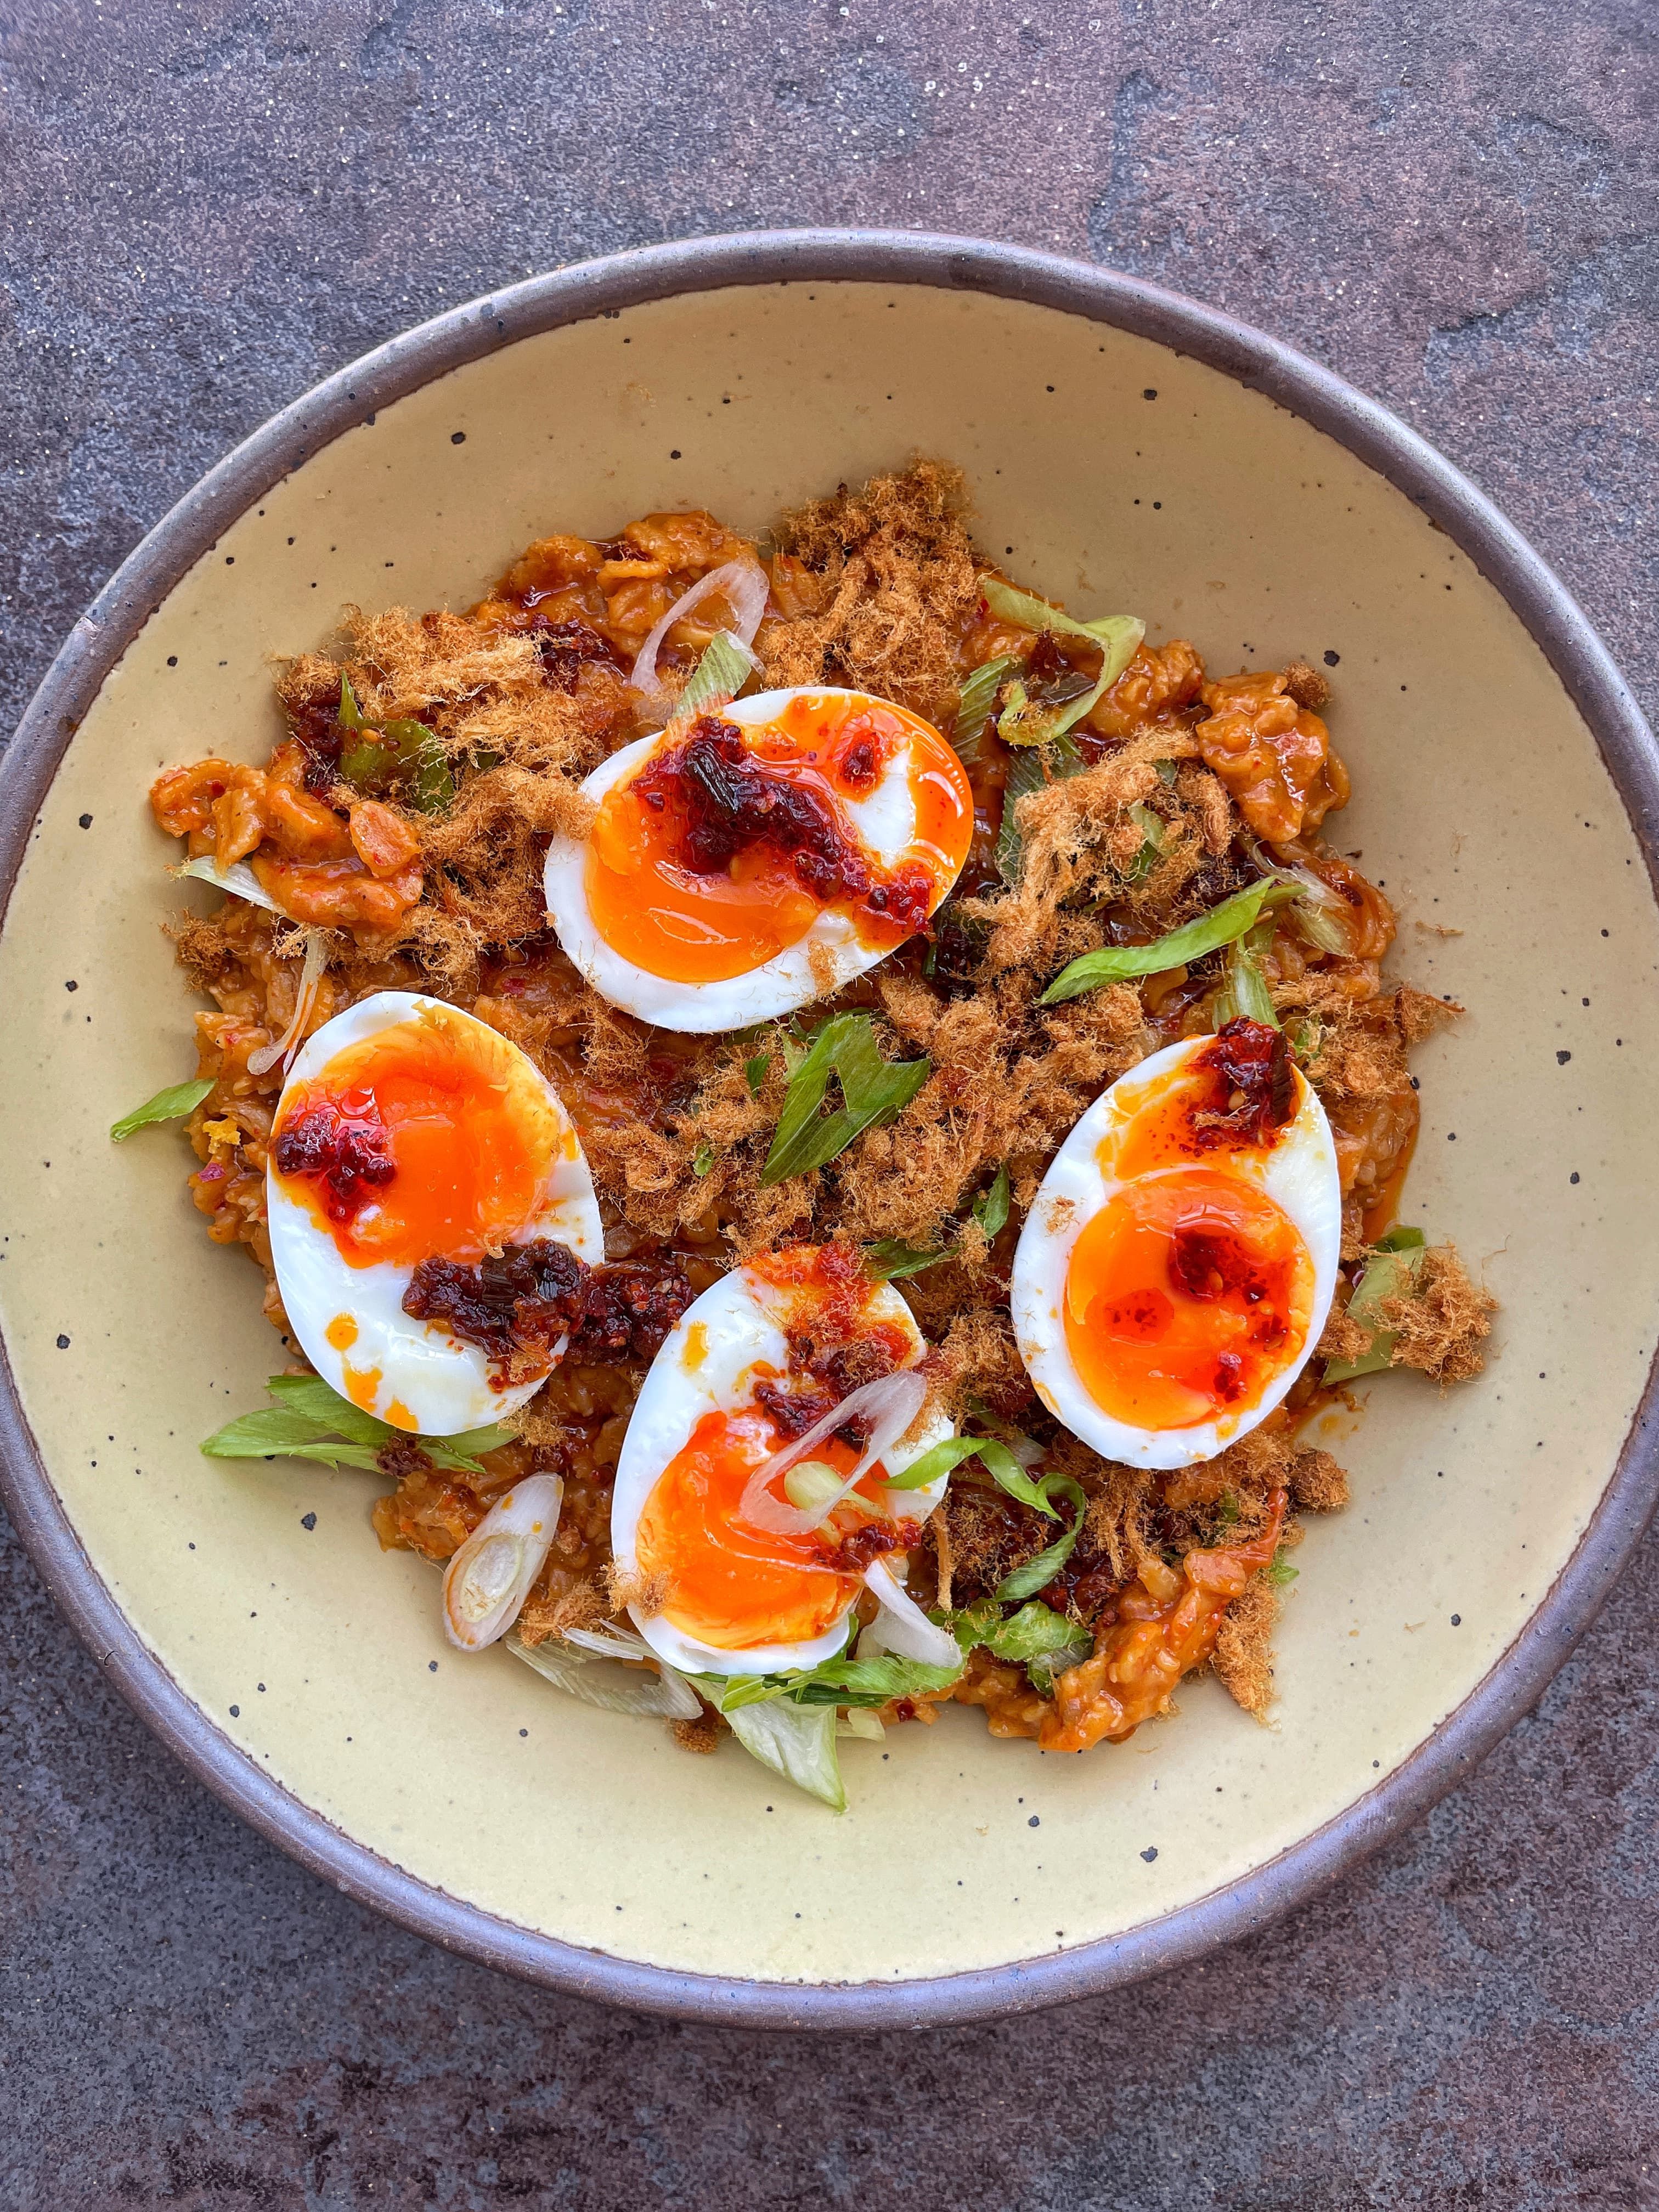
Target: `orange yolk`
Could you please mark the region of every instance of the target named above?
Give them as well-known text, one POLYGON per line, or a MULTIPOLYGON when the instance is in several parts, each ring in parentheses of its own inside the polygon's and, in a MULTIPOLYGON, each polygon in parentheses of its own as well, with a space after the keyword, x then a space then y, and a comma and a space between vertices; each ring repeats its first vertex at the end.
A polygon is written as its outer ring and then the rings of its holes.
POLYGON ((684 740, 664 745, 602 801, 589 846, 585 886, 589 915, 605 943, 639 969, 664 979, 697 984, 747 975, 799 941, 826 908, 847 914, 862 944, 888 951, 911 933, 945 897, 965 860, 974 830, 972 792, 953 748, 929 723, 888 702, 803 694, 792 698, 772 723, 739 733, 767 787, 760 799, 732 781, 679 774, 684 740), (871 859, 846 805, 872 793, 891 760, 903 757, 915 823, 907 848, 889 869, 871 859))
MULTIPOLYGON (((1230 1093, 1211 1070, 1193 1064, 1156 1078, 1139 1088, 1121 1080, 1115 1097, 1119 1111, 1098 1146, 1097 1158, 1105 1180, 1126 1182, 1158 1170, 1215 1158, 1219 1153, 1266 1159, 1291 1125, 1289 1121, 1265 1134, 1218 1135, 1194 1116, 1225 1112, 1230 1093)), ((1297 1103, 1305 1093, 1305 1081, 1297 1071, 1294 1078, 1297 1103)))
POLYGON ((1282 1209, 1255 1185, 1214 1168, 1190 1168, 1149 1176, 1116 1190, 1086 1225, 1072 1251, 1065 1288, 1064 1318, 1067 1345, 1080 1379, 1101 1409, 1124 1424, 1154 1431, 1182 1428, 1244 1413, 1302 1353, 1311 1316, 1315 1271, 1305 1243, 1282 1209))
POLYGON ((446 1007, 435 1007, 337 1054, 315 1079, 289 1086, 272 1137, 272 1168, 285 1193, 306 1207, 352 1267, 386 1262, 410 1267, 434 1256, 473 1265, 535 1220, 566 1136, 564 1122, 534 1072, 517 1049, 489 1029, 446 1007))
MULTIPOLYGON (((636 1560, 643 1577, 664 1577, 669 1593, 660 1615, 684 1633, 718 1650, 742 1650, 769 1644, 805 1642, 821 1635, 842 1617, 862 1586, 860 1575, 838 1572, 829 1562, 825 1545, 839 1534, 832 1522, 821 1533, 783 1534, 756 1528, 741 1517, 738 1508, 750 1475, 777 1446, 772 1424, 763 1413, 715 1412, 702 1416, 685 1446, 659 1477, 641 1512, 635 1533, 636 1560)), ((834 1439, 811 1454, 847 1473, 855 1462, 851 1449, 834 1439)), ((860 1494, 879 1491, 884 1473, 878 1464, 859 1485, 860 1494)))

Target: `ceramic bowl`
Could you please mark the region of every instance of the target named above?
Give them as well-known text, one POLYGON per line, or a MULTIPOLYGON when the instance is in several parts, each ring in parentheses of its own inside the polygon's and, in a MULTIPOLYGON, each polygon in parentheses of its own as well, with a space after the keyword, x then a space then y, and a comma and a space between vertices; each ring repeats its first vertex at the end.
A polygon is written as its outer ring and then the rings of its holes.
POLYGON ((28 714, 4 773, 3 1328, 8 1503, 58 1602, 161 1740, 243 1816, 328 1880, 433 1939, 565 1990, 703 2018, 822 2027, 962 2020, 1090 1993, 1209 1949, 1282 1910, 1433 1801, 1534 1699, 1604 1594, 1651 1510, 1656 1459, 1643 1421, 1659 1287, 1659 1194, 1647 1147, 1659 1042, 1654 745, 1604 652, 1559 585, 1476 491, 1382 410, 1260 334, 1121 276, 995 246, 921 236, 802 233, 693 241, 567 270, 442 317, 333 378, 233 453, 147 539, 78 625, 28 714), (143 795, 156 769, 209 748, 262 757, 276 727, 264 656, 319 644, 343 603, 469 604, 526 542, 553 527, 603 535, 647 509, 700 503, 757 532, 786 505, 920 453, 952 456, 969 476, 982 539, 1021 578, 1078 607, 1134 609, 1224 669, 1302 655, 1334 673, 1334 726, 1358 794, 1338 833, 1401 908, 1398 969, 1470 1012, 1419 1054, 1425 1123, 1408 1188, 1408 1217, 1455 1241, 1504 1304, 1487 1372, 1444 1399, 1416 1376, 1385 1376, 1340 1449, 1355 1480, 1351 1509, 1311 1523, 1279 1637, 1278 1704, 1263 1728, 1205 1680, 1182 1691, 1180 1717, 1079 1759, 992 1741, 969 1710, 845 1751, 853 1809, 838 1820, 727 1748, 690 1759, 659 1729, 573 1705, 501 1651, 462 1660, 441 1638, 433 1570, 376 1547, 361 1474, 203 1459, 196 1441, 261 1396, 274 1348, 246 1257, 209 1244, 187 1200, 176 1131, 108 1143, 113 1117, 191 1068, 190 1009, 161 926, 181 902, 143 795))

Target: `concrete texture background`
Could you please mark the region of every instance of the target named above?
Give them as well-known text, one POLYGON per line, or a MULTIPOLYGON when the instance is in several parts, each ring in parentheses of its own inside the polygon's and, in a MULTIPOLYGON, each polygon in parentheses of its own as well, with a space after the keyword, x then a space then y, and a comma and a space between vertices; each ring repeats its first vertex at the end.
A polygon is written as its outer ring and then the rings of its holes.
MULTIPOLYGON (((1183 289, 1283 336, 1393 405, 1492 493, 1569 580, 1654 711, 1658 18, 1647 1, 1023 0, 1028 15, 972 0, 0 0, 0 727, 9 727, 75 614, 143 532, 236 438, 362 348, 504 280, 612 248, 716 229, 825 222, 961 229, 1095 258, 1183 289)), ((1418 1829, 1298 1915, 1198 1968, 1018 2025, 828 2043, 704 2031, 621 2015, 520 1988, 397 1933, 303 1875, 202 1794, 139 1728, 58 1619, 15 1542, 0 1558, 0 2206, 11 2207, 660 2207, 684 2212, 904 2203, 915 2212, 1324 2212, 1402 2205, 1510 2212, 1659 2206, 1659 1953, 1647 1917, 1659 1887, 1659 1540, 1650 1539, 1576 1660, 1480 1773, 1418 1829)))

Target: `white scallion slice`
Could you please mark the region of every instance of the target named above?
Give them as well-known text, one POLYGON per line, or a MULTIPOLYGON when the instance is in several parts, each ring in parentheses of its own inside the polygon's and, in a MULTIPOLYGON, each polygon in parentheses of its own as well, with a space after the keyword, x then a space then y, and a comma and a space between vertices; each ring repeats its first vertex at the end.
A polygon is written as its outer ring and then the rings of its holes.
POLYGON ((857 1738, 879 1743, 885 1741, 885 1728, 875 1711, 864 1707, 852 1707, 840 1713, 836 1732, 838 1736, 857 1738))
POLYGON ((953 1634, 930 1620, 898 1583, 887 1559, 878 1559, 866 1570, 864 1579, 866 1589, 878 1599, 882 1609, 870 1628, 885 1650, 929 1666, 959 1668, 960 1653, 953 1634))
POLYGON ((914 1370, 902 1370, 858 1389, 802 1436, 774 1454, 750 1474, 739 1506, 740 1516, 752 1525, 779 1534, 801 1534, 821 1528, 832 1510, 913 1425, 926 1401, 927 1384, 914 1370), (805 1508, 773 1495, 770 1485, 806 1460, 839 1430, 855 1419, 871 1424, 867 1442, 855 1467, 831 1489, 825 1489, 818 1501, 805 1508))
POLYGON ((563 1488, 562 1477, 544 1474, 526 1478, 499 1500, 450 1560, 444 1576, 442 1595, 444 1627, 451 1643, 462 1650, 479 1650, 501 1638, 514 1623, 542 1568, 557 1526, 563 1488))
POLYGON ((304 941, 304 959, 291 1018, 281 1038, 247 1054, 246 1065, 250 1073, 258 1076, 291 1059, 303 1038, 329 959, 329 932, 308 926, 301 932, 304 941))
POLYGON ((533 1646, 526 1644, 514 1630, 506 1637, 504 1648, 557 1688, 581 1702, 611 1711, 658 1719, 694 1719, 702 1710, 699 1698, 677 1671, 658 1662, 661 1672, 623 1663, 620 1658, 599 1657, 586 1648, 569 1648, 577 1631, 563 1642, 552 1637, 533 1646))
POLYGON ((179 878, 198 880, 289 920, 275 899, 263 887, 246 861, 233 862, 221 873, 213 855, 204 854, 168 872, 179 878))
POLYGON ((629 682, 648 702, 665 712, 671 703, 664 694, 657 667, 659 653, 670 629, 706 599, 718 595, 726 600, 735 619, 729 634, 744 649, 751 646, 764 612, 769 587, 766 575, 756 562, 745 560, 726 563, 710 571, 672 605, 645 639, 629 676, 629 682))

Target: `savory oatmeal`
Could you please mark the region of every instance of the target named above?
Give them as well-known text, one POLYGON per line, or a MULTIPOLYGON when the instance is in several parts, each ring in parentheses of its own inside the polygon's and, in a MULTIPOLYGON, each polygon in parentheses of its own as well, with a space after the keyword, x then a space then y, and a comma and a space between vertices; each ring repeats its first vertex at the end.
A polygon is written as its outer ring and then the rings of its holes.
POLYGON ((924 460, 788 514, 757 544, 703 512, 651 514, 604 539, 543 538, 469 613, 347 611, 338 648, 281 665, 283 734, 262 767, 210 756, 157 779, 154 815, 222 902, 175 930, 197 1013, 198 1074, 117 1127, 187 1115, 191 1195, 214 1241, 247 1249, 286 1358, 268 1407, 208 1440, 216 1455, 297 1454, 379 1473, 375 1532, 444 1567, 443 1623, 463 1650, 498 1641, 570 1695, 667 1720, 689 1749, 713 1751, 725 1735, 830 1804, 843 1802, 836 1744, 966 1703, 993 1733, 1067 1752, 1125 1739, 1204 1666, 1254 1715, 1272 1700, 1272 1629, 1304 1515, 1341 1507, 1348 1480, 1308 1424, 1358 1377, 1404 1367, 1449 1385, 1480 1370, 1492 1307, 1454 1252, 1397 1218, 1419 1115, 1409 1053, 1458 1009, 1382 972, 1396 927, 1389 901, 1329 840, 1349 793, 1327 676, 1309 663, 1221 674, 1183 640, 1149 645, 1138 617, 1066 611, 1024 591, 975 547, 959 473, 924 460))

